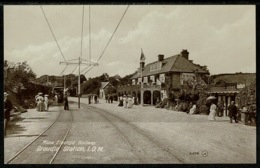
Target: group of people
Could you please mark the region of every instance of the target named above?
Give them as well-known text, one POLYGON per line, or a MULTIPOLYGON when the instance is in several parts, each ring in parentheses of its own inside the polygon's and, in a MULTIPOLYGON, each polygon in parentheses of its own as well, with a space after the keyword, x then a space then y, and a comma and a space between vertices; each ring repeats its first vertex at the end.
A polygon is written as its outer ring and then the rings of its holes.
POLYGON ((135 97, 133 97, 129 95, 130 96, 123 95, 123 98, 121 95, 119 98, 119 102, 118 106, 121 107, 123 106, 125 108, 132 108, 134 103, 135 103, 135 97))
POLYGON ((105 95, 106 103, 113 103, 114 97, 116 95, 112 94, 107 94, 105 95))
POLYGON ((94 103, 97 104, 98 102, 98 96, 96 95, 89 95, 88 98, 89 104, 91 104, 93 102, 90 100, 94 99, 94 103))
MULTIPOLYGON (((216 116, 222 116, 223 110, 223 106, 222 106, 218 104, 218 107, 214 101, 212 101, 210 107, 209 111, 210 111, 209 115, 208 116, 208 120, 212 121, 216 121, 216 116)), ((237 115, 238 111, 237 107, 234 102, 235 101, 231 101, 231 103, 228 107, 229 113, 230 123, 234 122, 233 121, 233 119, 236 123, 238 122, 237 115)), ((191 105, 191 107, 188 113, 188 114, 192 115, 196 113, 196 109, 197 109, 196 103, 192 102, 191 105)))
POLYGON ((48 111, 49 107, 48 96, 46 93, 43 97, 43 93, 39 92, 35 97, 36 105, 36 111, 41 111, 39 112, 44 111, 48 111))
MULTIPOLYGON (((230 123, 232 123, 234 119, 235 123, 238 123, 237 115, 238 111, 238 109, 234 102, 235 101, 231 101, 231 103, 228 107, 229 113, 230 123)), ((218 108, 216 104, 214 103, 216 102, 212 102, 210 108, 210 112, 208 118, 211 121, 215 121, 216 119, 215 117, 217 112, 217 108, 218 108)))

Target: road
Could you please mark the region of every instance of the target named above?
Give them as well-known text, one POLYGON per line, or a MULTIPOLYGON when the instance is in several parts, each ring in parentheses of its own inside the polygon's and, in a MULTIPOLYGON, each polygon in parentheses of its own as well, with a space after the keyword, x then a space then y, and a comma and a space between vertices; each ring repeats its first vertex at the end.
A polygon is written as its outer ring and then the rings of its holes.
POLYGON ((20 155, 10 162, 12 164, 19 163, 46 164, 50 163, 57 164, 67 164, 80 163, 84 164, 95 163, 169 163, 177 164, 188 163, 256 163, 256 131, 255 127, 244 126, 240 124, 229 124, 227 118, 218 118, 217 122, 208 122, 206 116, 199 115, 191 116, 181 112, 176 112, 163 109, 156 109, 153 107, 147 107, 135 106, 131 109, 126 109, 122 107, 118 107, 116 103, 109 104, 102 101, 98 104, 87 104, 87 99, 81 99, 81 109, 77 107, 76 98, 69 98, 70 102, 70 111, 65 111, 60 107, 61 113, 54 125, 20 155))

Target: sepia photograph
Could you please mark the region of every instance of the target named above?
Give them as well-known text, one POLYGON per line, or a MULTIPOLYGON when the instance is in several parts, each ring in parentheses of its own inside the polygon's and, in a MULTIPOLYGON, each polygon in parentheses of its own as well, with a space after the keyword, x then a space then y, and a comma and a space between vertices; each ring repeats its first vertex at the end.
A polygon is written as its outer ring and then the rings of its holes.
POLYGON ((3 137, 4 145, 4 164, 175 164, 256 164, 257 135, 256 130, 256 5, 248 5, 143 5, 126 4, 116 5, 73 4, 63 5, 59 4, 45 5, 35 4, 33 5, 3 5, 3 64, 3 81, 4 115, 2 123, 4 133, 3 137))

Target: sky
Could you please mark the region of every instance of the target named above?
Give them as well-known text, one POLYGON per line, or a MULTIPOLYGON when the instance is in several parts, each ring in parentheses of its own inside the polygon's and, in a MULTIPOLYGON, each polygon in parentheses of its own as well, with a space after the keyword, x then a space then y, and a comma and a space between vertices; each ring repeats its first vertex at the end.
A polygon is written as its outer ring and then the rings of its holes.
POLYGON ((178 54, 184 49, 188 49, 189 57, 194 63, 207 66, 209 70, 210 74, 231 73, 240 72, 256 73, 256 44, 255 5, 130 5, 127 10, 127 5, 78 5, 43 5, 42 7, 55 37, 64 56, 64 59, 57 45, 42 11, 40 5, 4 5, 4 59, 13 62, 21 62, 26 61, 38 77, 46 75, 78 74, 78 68, 74 65, 70 65, 64 71, 65 65, 59 63, 66 61, 76 63, 74 59, 81 58, 88 61, 96 62, 101 55, 126 9, 126 13, 107 48, 95 67, 86 73, 89 67, 83 65, 79 68, 87 78, 101 75, 106 72, 111 76, 118 75, 123 76, 131 74, 136 71, 138 67, 142 49, 146 58, 145 63, 147 64, 157 60, 159 54, 164 54, 165 58, 178 54))

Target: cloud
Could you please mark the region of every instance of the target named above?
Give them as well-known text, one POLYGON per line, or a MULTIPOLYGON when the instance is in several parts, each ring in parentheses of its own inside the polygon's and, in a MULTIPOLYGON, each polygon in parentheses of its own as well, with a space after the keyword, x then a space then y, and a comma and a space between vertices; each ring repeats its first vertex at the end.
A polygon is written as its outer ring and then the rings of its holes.
MULTIPOLYGON (((87 76, 96 76, 105 73, 123 76, 134 72, 139 66, 139 60, 142 48, 146 57, 146 64, 157 60, 157 54, 163 54, 167 57, 180 53, 182 49, 187 49, 190 53, 190 58, 196 63, 203 65, 207 65, 212 74, 228 72, 235 72, 244 70, 247 72, 255 72, 255 10, 254 6, 194 6, 185 5, 167 6, 133 6, 129 8, 128 12, 103 55, 99 62, 99 66, 95 67, 88 72, 87 76)), ((18 41, 14 40, 16 45, 12 46, 11 40, 11 35, 8 36, 9 47, 4 49, 5 55, 5 59, 16 62, 26 60, 32 68, 39 76, 45 74, 53 74, 58 75, 63 70, 64 66, 60 66, 59 62, 63 61, 61 54, 55 42, 52 37, 45 38, 45 42, 33 42, 40 37, 24 40, 19 36, 18 41), (16 47, 18 42, 27 44, 23 44, 24 48, 16 47), (12 50, 14 47, 19 49, 12 50)), ((68 8, 63 6, 56 16, 54 7, 46 7, 46 12, 48 15, 53 26, 61 49, 67 60, 72 59, 77 59, 81 53, 81 44, 80 21, 67 21, 64 15, 68 8), (65 23, 74 23, 69 26, 64 28, 65 23), (60 24, 56 21, 63 18, 60 24), (72 29, 73 25, 77 29, 72 29)), ((107 18, 110 20, 104 23, 104 16, 110 16, 104 11, 105 7, 93 7, 93 19, 91 39, 91 60, 95 62, 100 56, 108 42, 120 17, 118 14, 123 12, 125 8, 123 5, 118 11, 112 7, 108 10, 113 13, 114 18, 107 18), (102 10, 103 17, 99 18, 98 15, 102 10)), ((86 22, 84 32, 83 43, 82 58, 87 60, 90 58, 89 53, 89 36, 86 22)), ((74 19, 80 16, 80 11, 70 16, 69 20, 74 19)), ((51 35, 45 24, 38 24, 36 28, 45 26, 49 36, 51 35)), ((76 67, 69 67, 65 72, 70 72, 76 67)), ((30 19, 28 18, 25 23, 29 24, 30 19)), ((7 24, 13 24, 13 20, 7 24)), ((31 17, 27 13, 26 17, 31 17)), ((16 27, 20 27, 17 23, 16 27)), ((42 36, 47 36, 46 33, 42 36)), ((78 9, 74 7, 73 10, 78 9)))

